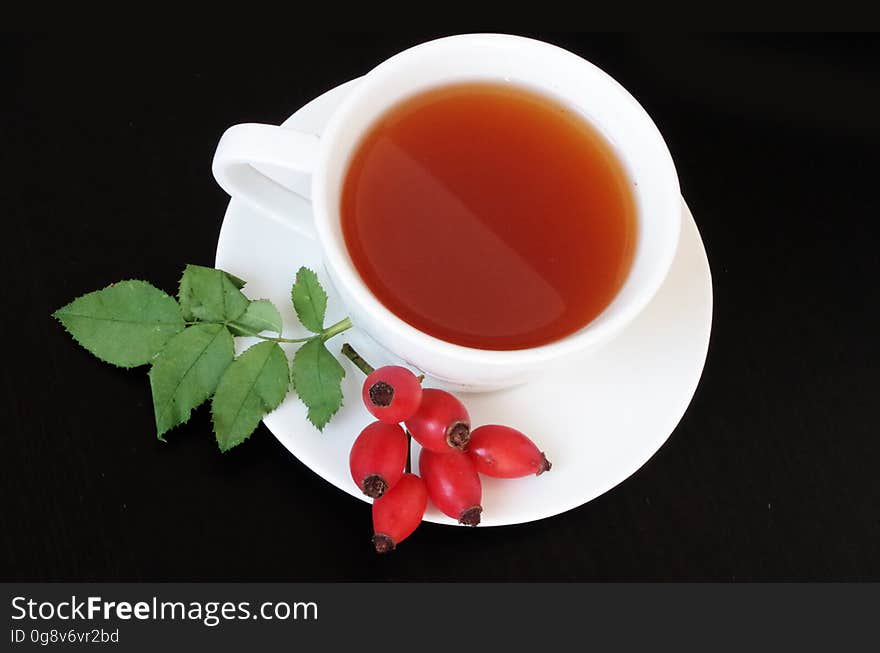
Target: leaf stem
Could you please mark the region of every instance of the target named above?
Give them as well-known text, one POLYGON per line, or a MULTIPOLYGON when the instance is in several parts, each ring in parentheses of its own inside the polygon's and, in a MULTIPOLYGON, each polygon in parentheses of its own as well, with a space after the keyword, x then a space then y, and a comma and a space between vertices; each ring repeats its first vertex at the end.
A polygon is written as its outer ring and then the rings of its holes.
POLYGON ((278 338, 265 336, 258 334, 252 334, 259 338, 280 343, 302 343, 307 342, 314 339, 314 337, 309 337, 290 339, 289 338, 277 337, 278 338))
POLYGON ((323 342, 349 329, 353 326, 350 318, 346 317, 338 322, 324 329, 320 336, 323 342))
POLYGON ((374 368, 364 359, 359 355, 349 343, 344 343, 341 350, 342 354, 351 360, 353 364, 367 376, 373 372, 374 368))
POLYGON ((302 343, 310 341, 318 336, 311 336, 300 338, 291 339, 289 338, 264 336, 259 333, 253 332, 243 327, 239 324, 233 322, 236 328, 244 334, 265 340, 280 343, 302 343))
MULTIPOLYGON (((290 338, 266 336, 248 329, 239 323, 234 321, 227 323, 227 326, 234 326, 241 334, 259 338, 263 340, 279 343, 303 343, 320 338, 323 342, 351 328, 353 325, 350 318, 346 317, 338 322, 326 328, 319 334, 298 338, 290 338)), ((188 326, 204 322, 194 321, 184 323, 188 326)))

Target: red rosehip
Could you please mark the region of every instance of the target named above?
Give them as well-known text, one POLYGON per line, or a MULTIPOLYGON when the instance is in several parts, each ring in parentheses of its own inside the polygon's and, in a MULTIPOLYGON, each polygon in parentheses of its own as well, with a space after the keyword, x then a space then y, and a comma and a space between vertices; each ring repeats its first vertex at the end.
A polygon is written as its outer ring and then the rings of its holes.
POLYGON ((546 457, 529 438, 519 431, 506 426, 494 425, 485 425, 477 428, 471 432, 467 453, 471 458, 477 471, 488 476, 502 478, 518 478, 533 474, 538 475, 551 469, 551 464, 546 457))
POLYGON ((455 451, 439 454, 435 452, 423 449, 420 454, 419 471, 427 487, 428 495, 435 506, 445 514, 468 526, 475 526, 480 523, 481 508, 481 482, 470 458, 464 453, 455 451))
POLYGON ((398 425, 387 424, 377 421, 365 427, 352 445, 349 462, 353 480, 366 495, 373 498, 379 497, 396 484, 403 475, 408 451, 408 440, 402 428, 398 425))
POLYGON ((438 452, 447 452, 464 449, 470 437, 470 418, 464 405, 450 393, 436 389, 425 389, 422 393, 421 403, 415 414, 404 422, 406 427, 413 437, 423 448, 438 452))
POLYGON ((382 497, 375 500, 372 509, 374 532, 372 540, 377 553, 385 553, 391 551, 417 528, 421 521, 427 506, 428 496, 424 481, 414 474, 407 473, 389 490, 382 497))
POLYGON ((370 413, 379 420, 386 423, 397 424, 410 418, 417 410, 420 404, 422 396, 422 387, 416 376, 408 369, 398 366, 385 366, 375 370, 367 376, 362 389, 362 397, 365 405, 370 413))

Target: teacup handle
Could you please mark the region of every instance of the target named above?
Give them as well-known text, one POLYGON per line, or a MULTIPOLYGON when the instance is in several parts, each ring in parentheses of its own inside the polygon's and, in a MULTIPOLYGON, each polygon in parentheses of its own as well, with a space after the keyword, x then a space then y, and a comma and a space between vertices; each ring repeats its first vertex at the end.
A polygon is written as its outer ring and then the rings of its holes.
POLYGON ((308 177, 314 171, 319 151, 319 137, 273 125, 246 123, 231 127, 222 135, 215 153, 212 168, 216 181, 230 196, 244 200, 302 235, 316 239, 314 224, 303 209, 303 202, 308 203, 309 199, 307 195, 294 192, 260 170, 258 165, 289 170, 308 177))

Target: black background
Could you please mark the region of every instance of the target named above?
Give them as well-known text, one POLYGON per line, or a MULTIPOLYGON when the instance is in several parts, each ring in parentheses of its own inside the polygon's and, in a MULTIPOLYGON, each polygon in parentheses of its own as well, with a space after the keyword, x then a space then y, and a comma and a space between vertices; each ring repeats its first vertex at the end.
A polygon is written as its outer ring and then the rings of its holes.
POLYGON ((250 121, 277 123, 322 91, 365 72, 398 50, 441 34, 321 35, 294 32, 245 46, 237 41, 116 40, 2 36, 0 128, 3 312, 0 580, 309 580, 432 579, 667 580, 880 579, 880 433, 877 427, 878 165, 880 98, 880 39, 869 36, 645 36, 530 34, 572 50, 607 70, 635 95, 659 125, 676 160, 683 192, 702 232, 714 275, 715 313, 708 363, 693 404, 669 441, 642 469, 611 492, 566 514, 527 526, 465 530, 425 524, 393 555, 378 557, 370 550, 370 511, 305 468, 262 427, 248 442, 225 456, 217 451, 204 407, 164 445, 155 439, 146 370, 122 371, 93 360, 48 315, 80 294, 124 278, 145 278, 172 292, 185 262, 211 265, 227 197, 213 182, 209 165, 220 133, 231 124, 250 121))

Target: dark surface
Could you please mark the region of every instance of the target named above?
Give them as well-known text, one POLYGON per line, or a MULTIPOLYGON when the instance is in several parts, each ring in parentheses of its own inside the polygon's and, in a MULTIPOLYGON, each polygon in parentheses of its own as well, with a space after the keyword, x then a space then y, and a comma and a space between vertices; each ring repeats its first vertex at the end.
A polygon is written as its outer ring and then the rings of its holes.
POLYGON ((2 274, 5 283, 0 580, 64 580, 656 579, 880 579, 880 434, 876 424, 878 344, 878 149, 880 145, 880 39, 873 37, 647 37, 540 35, 597 63, 630 90, 658 123, 676 160, 683 190, 704 236, 714 277, 715 315, 708 363, 697 395, 677 431, 642 470, 603 497, 561 516, 524 526, 466 531, 425 524, 396 554, 379 558, 370 550, 370 511, 302 466, 263 427, 244 445, 224 456, 217 451, 204 407, 164 445, 155 439, 146 370, 122 371, 99 362, 73 343, 48 314, 77 296, 123 278, 144 278, 173 291, 184 262, 211 264, 227 196, 213 183, 209 163, 224 127, 243 121, 279 122, 308 100, 432 34, 385 36, 291 36, 282 41, 219 52, 215 43, 60 41, 49 38, 2 38, 2 274))

